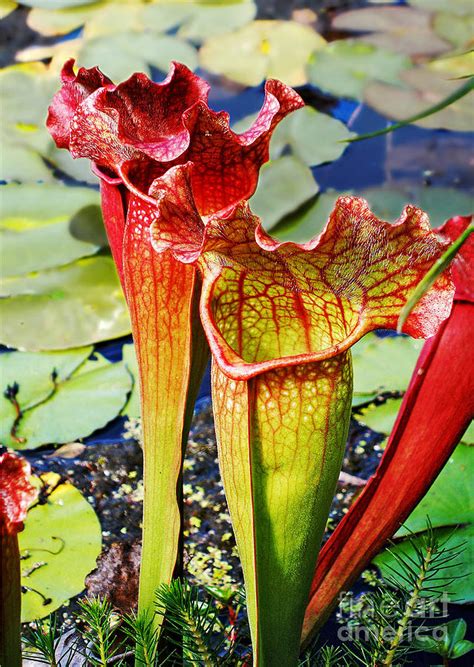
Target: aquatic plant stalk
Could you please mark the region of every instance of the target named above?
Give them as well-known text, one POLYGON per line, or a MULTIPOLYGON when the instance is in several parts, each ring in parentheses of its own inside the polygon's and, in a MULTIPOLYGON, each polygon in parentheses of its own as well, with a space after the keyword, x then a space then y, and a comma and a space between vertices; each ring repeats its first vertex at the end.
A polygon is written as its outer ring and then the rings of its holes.
POLYGON ((21 667, 22 662, 21 651, 21 582, 20 559, 18 540, 18 533, 22 530, 28 507, 36 499, 37 491, 31 484, 29 478, 31 473, 29 464, 23 459, 14 454, 8 452, 0 456, 0 643, 0 665, 7 667, 21 667))
MULTIPOLYGON (((337 603, 339 592, 348 589, 361 572, 406 519, 431 486, 461 438, 474 415, 474 396, 472 390, 472 377, 474 373, 474 353, 470 336, 474 325, 474 273, 473 269, 474 245, 471 235, 459 252, 452 265, 456 294, 451 316, 441 326, 437 334, 425 342, 378 469, 322 549, 311 588, 311 597, 306 611, 303 633, 303 645, 307 644, 324 623, 337 603)), ((444 241, 453 241, 461 236, 470 222, 469 218, 458 217, 447 222, 439 231, 444 241)))

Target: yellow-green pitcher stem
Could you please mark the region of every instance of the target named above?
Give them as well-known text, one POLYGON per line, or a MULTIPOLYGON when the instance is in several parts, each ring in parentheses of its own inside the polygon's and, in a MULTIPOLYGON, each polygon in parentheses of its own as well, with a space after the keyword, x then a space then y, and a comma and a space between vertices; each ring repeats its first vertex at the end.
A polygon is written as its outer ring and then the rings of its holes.
POLYGON ((345 353, 326 361, 268 371, 248 381, 231 380, 213 365, 213 396, 221 471, 246 581, 247 601, 254 651, 254 665, 261 667, 293 667, 297 664, 302 623, 314 569, 342 461, 350 417, 352 382, 350 353, 345 353))

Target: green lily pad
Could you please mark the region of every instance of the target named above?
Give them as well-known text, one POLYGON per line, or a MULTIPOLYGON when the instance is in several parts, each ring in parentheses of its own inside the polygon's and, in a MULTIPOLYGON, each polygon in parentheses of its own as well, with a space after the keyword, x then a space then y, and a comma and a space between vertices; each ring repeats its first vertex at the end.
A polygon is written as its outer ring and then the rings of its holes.
POLYGON ((399 187, 385 186, 367 189, 357 194, 367 199, 374 213, 385 220, 394 221, 400 216, 404 206, 408 203, 415 204, 427 212, 430 218, 430 222, 433 227, 438 227, 448 219, 456 215, 471 215, 474 204, 474 198, 467 193, 453 188, 417 187, 408 185, 399 187))
POLYGON ((471 0, 409 0, 410 5, 430 11, 444 11, 459 15, 466 15, 472 13, 472 4, 471 0))
POLYGON ((397 533, 396 537, 402 537, 410 533, 418 533, 426 529, 426 518, 428 514, 434 528, 468 523, 472 520, 474 509, 474 495, 471 478, 474 462, 474 449, 460 443, 455 450, 436 480, 427 493, 397 533))
POLYGON ((471 421, 470 425, 469 425, 464 434, 462 437, 462 442, 467 445, 474 445, 474 421, 471 421))
POLYGON ((269 229, 290 212, 296 209, 314 196, 318 191, 318 186, 314 179, 310 169, 294 156, 285 156, 264 165, 261 171, 259 182, 256 192, 250 200, 251 210, 260 217, 265 228, 269 229))
POLYGON ((40 157, 46 150, 51 140, 45 128, 45 123, 47 108, 57 84, 48 74, 45 66, 41 63, 23 63, 0 70, 0 95, 2 102, 0 109, 0 135, 2 147, 2 157, 0 171, 0 180, 15 180, 26 181, 36 180, 53 181, 52 171, 40 157))
POLYGON ((48 496, 46 504, 38 504, 30 509, 26 518, 24 530, 18 534, 20 548, 23 592, 21 605, 22 613, 22 622, 28 622, 45 617, 83 590, 85 578, 96 566, 96 560, 101 551, 102 539, 100 523, 93 509, 78 489, 66 482, 55 487, 59 480, 59 475, 52 473, 45 473, 41 478, 46 487, 55 488, 48 496))
POLYGON ((377 394, 386 391, 406 391, 424 341, 414 339, 404 336, 393 336, 381 337, 371 333, 363 338, 351 348, 353 357, 354 375, 354 394, 359 395, 377 394))
POLYGON ((346 97, 360 100, 368 83, 372 81, 381 81, 395 84, 399 83, 399 76, 401 71, 412 66, 409 58, 405 55, 356 40, 338 40, 328 44, 313 54, 308 69, 308 77, 310 82, 323 90, 337 97, 346 97))
POLYGON ((355 418, 374 431, 387 435, 392 431, 393 427, 403 399, 388 399, 385 403, 378 405, 370 405, 365 408, 359 413, 355 415, 355 418))
MULTIPOLYGON (((41 62, 25 62, 0 70, 0 94, 2 101, 0 108, 0 137, 2 156, 0 163, 0 180, 8 181, 12 180, 28 183, 37 181, 54 182, 53 165, 74 178, 90 183, 98 182, 97 177, 92 174, 87 160, 73 160, 67 151, 57 149, 46 128, 47 109, 59 84, 59 73, 53 68, 48 68, 41 62)), ((71 53, 62 45, 61 64, 71 53)), ((47 49, 47 56, 51 55, 49 51, 54 51, 55 45, 47 49)))
MULTIPOLYGON (((0 355, 0 444, 12 443, 11 430, 16 417, 16 411, 11 401, 7 399, 4 393, 8 387, 17 384, 19 388, 16 398, 21 410, 24 411, 45 400, 54 392, 55 383, 52 376, 56 374, 56 382, 63 382, 85 361, 92 351, 92 347, 84 347, 79 349, 62 352, 39 353, 21 352, 8 352, 0 355)), ((14 448, 19 443, 13 443, 14 448)))
MULTIPOLYGON (((456 80, 450 80, 449 75, 443 75, 426 66, 421 66, 402 72, 400 76, 405 87, 377 82, 373 82, 364 89, 364 100, 382 115, 395 120, 402 120, 409 115, 413 115, 421 112, 445 99, 461 86, 463 82, 456 80)), ((459 131, 468 131, 472 130, 474 119, 473 97, 471 93, 438 112, 415 122, 416 125, 428 128, 441 128, 459 131)))
POLYGON ((66 264, 81 257, 94 254, 105 244, 105 238, 99 234, 103 227, 100 206, 99 192, 86 188, 67 187, 60 184, 25 184, 21 185, 11 184, 2 188, 2 208, 0 216, 0 277, 14 276, 66 264), (97 230, 96 235, 92 233, 91 227, 97 230))
POLYGON ((471 41, 474 30, 474 17, 472 13, 465 15, 457 15, 449 11, 436 13, 433 22, 434 31, 443 39, 451 43, 456 47, 461 48, 468 47, 471 41))
POLYGON ((111 256, 97 256, 78 260, 72 264, 19 277, 8 278, 0 281, 0 293, 7 298, 0 299, 0 318, 2 322, 0 342, 10 347, 33 351, 70 348, 118 337, 130 333, 130 325, 126 305, 111 256))
POLYGON ((311 53, 325 45, 326 41, 310 27, 290 21, 254 21, 249 24, 233 32, 218 35, 207 40, 200 51, 200 65, 208 71, 222 75, 245 86, 256 86, 266 78, 277 78, 292 86, 304 85, 307 81, 305 67, 311 53))
POLYGON ((133 72, 140 71, 150 73, 149 67, 153 66, 162 71, 168 72, 170 60, 175 60, 183 63, 194 70, 197 65, 197 52, 193 46, 175 37, 167 35, 157 35, 150 32, 135 32, 129 31, 102 36, 85 41, 80 48, 78 55, 78 64, 87 67, 93 67, 99 62, 102 70, 113 80, 120 81, 129 77, 133 72))
MULTIPOLYGON (((474 579, 472 575, 472 561, 473 557, 472 548, 474 541, 474 525, 470 524, 454 530, 452 527, 435 529, 435 535, 446 548, 454 548, 460 552, 450 563, 450 569, 442 572, 438 576, 445 578, 446 585, 442 586, 442 580, 437 580, 436 584, 443 588, 451 603, 468 603, 474 601, 474 579)), ((386 550, 376 556, 373 562, 380 570, 383 576, 395 578, 401 586, 407 586, 402 576, 402 570, 396 559, 390 552, 386 550)), ((409 540, 404 540, 391 547, 391 551, 414 558, 415 552, 409 540)), ((413 539, 421 548, 422 538, 418 537, 413 539)))
POLYGON ((364 42, 400 53, 415 55, 434 56, 449 50, 449 44, 433 31, 431 15, 424 11, 405 6, 388 6, 384 7, 372 7, 360 8, 342 13, 336 16, 332 23, 332 29, 364 34, 359 38, 364 42))
POLYGON ((253 20, 257 12, 256 4, 252 0, 233 0, 221 2, 201 2, 197 1, 182 3, 165 2, 146 6, 143 12, 144 22, 153 29, 167 25, 166 29, 178 28, 177 32, 178 36, 199 43, 213 36, 239 28, 253 20))
POLYGON ((33 449, 45 444, 63 444, 89 435, 96 430, 104 426, 119 414, 125 404, 132 385, 132 378, 123 363, 111 363, 98 354, 96 359, 88 360, 68 378, 57 382, 53 393, 47 399, 25 412, 19 423, 16 434, 24 442, 7 441, 6 445, 19 449, 33 449))
POLYGON ((89 5, 66 8, 61 10, 33 9, 27 17, 27 23, 34 30, 48 36, 61 35, 84 26, 84 37, 88 39, 102 35, 122 32, 124 27, 139 32, 147 30, 160 35, 175 30, 178 36, 199 43, 208 37, 240 27, 253 19, 256 13, 256 7, 253 0, 245 0, 215 3, 201 2, 169 2, 149 3, 141 1, 120 4, 111 0, 103 0, 89 5))
POLYGON ((139 381, 138 368, 134 345, 132 344, 123 345, 122 351, 124 364, 131 375, 133 379, 133 386, 128 401, 122 411, 122 414, 126 415, 131 418, 137 418, 141 416, 139 381))
POLYGON ((81 6, 91 4, 94 0, 22 0, 22 4, 28 6, 28 7, 41 8, 53 10, 58 10, 73 7, 81 6))
POLYGON ((0 19, 6 18, 5 17, 9 14, 16 9, 18 5, 17 3, 12 1, 13 0, 0 0, 0 19))

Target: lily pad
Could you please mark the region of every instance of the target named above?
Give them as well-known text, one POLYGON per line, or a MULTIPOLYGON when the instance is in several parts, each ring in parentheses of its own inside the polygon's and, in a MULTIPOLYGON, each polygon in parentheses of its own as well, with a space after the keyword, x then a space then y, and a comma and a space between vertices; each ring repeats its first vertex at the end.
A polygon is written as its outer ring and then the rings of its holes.
POLYGON ((449 11, 437 13, 433 21, 434 29, 439 36, 450 43, 459 48, 468 47, 471 41, 474 30, 474 17, 472 13, 465 15, 457 15, 449 11))
POLYGON ((0 134, 2 146, 2 156, 0 172, 0 180, 53 180, 52 172, 40 156, 48 147, 50 139, 44 127, 47 107, 57 84, 48 76, 46 67, 41 63, 23 63, 0 70, 0 95, 3 101, 0 110, 0 134))
POLYGON ((360 39, 367 43, 397 52, 412 55, 434 56, 449 50, 449 44, 433 31, 431 17, 428 12, 405 6, 385 6, 360 8, 342 13, 335 17, 332 23, 333 29, 338 30, 363 33, 360 39))
POLYGON ((124 364, 131 375, 133 379, 133 386, 128 401, 122 411, 122 414, 126 415, 131 418, 137 418, 141 416, 139 381, 138 368, 134 345, 132 344, 123 345, 122 351, 124 364))
MULTIPOLYGON (((47 109, 52 97, 58 86, 58 71, 54 68, 48 68, 41 62, 25 62, 0 70, 0 94, 2 101, 0 108, 0 134, 2 157, 0 164, 0 180, 8 181, 13 180, 25 183, 39 181, 54 182, 54 174, 51 167, 56 166, 69 175, 85 182, 97 182, 97 178, 91 174, 89 165, 86 160, 73 161, 66 151, 57 149, 46 128, 47 109)), ((62 44, 61 63, 72 54, 62 44)), ((48 56, 56 47, 46 47, 48 56)))
POLYGON ((73 7, 81 6, 91 4, 94 0, 22 0, 22 4, 29 7, 41 8, 53 10, 63 9, 73 7))
POLYGON ((207 40, 200 51, 200 65, 208 71, 222 75, 245 86, 256 86, 266 78, 276 78, 292 86, 304 85, 307 81, 305 67, 312 52, 324 46, 327 41, 310 27, 290 21, 253 21, 253 22, 233 32, 218 35, 207 40))
POLYGON ((374 431, 381 433, 388 436, 392 430, 403 399, 388 399, 385 403, 378 405, 370 405, 362 410, 361 412, 355 415, 355 418, 374 431))
POLYGON ((123 363, 111 363, 98 354, 96 359, 90 359, 69 377, 61 381, 57 381, 53 392, 47 399, 25 412, 19 423, 16 434, 23 442, 10 441, 5 443, 16 449, 33 449, 45 444, 63 444, 89 435, 96 430, 104 426, 119 414, 125 404, 132 385, 132 378, 123 363))
POLYGON ((34 351, 70 348, 118 337, 130 333, 130 325, 126 305, 111 256, 97 256, 81 259, 68 265, 20 277, 8 278, 0 281, 0 293, 7 298, 0 299, 0 317, 2 324, 0 339, 2 344, 24 350, 34 351))
POLYGON ((252 21, 257 13, 257 9, 253 0, 232 0, 221 2, 213 2, 199 1, 180 3, 166 2, 147 6, 144 10, 143 17, 146 23, 153 29, 158 26, 167 25, 171 27, 178 27, 177 33, 179 37, 200 43, 210 37, 236 29, 252 21))
POLYGON ((381 337, 372 333, 367 335, 352 347, 354 374, 354 395, 363 395, 378 394, 382 392, 406 391, 424 341, 414 339, 404 336, 391 336, 381 337))
POLYGON ((459 15, 466 15, 472 13, 472 4, 471 0, 409 0, 410 5, 430 11, 444 11, 459 15))
POLYGON ((176 32, 178 36, 199 43, 208 37, 240 27, 253 19, 256 13, 256 7, 253 0, 245 0, 215 3, 201 2, 168 2, 150 3, 139 1, 120 4, 111 0, 103 0, 89 5, 73 7, 60 10, 34 9, 28 14, 27 23, 31 28, 44 35, 51 36, 64 34, 84 26, 84 35, 86 39, 112 33, 122 32, 124 27, 139 32, 147 30, 161 35, 170 31, 176 32))
MULTIPOLYGON (((366 102, 381 114, 392 119, 401 120, 407 117, 421 112, 445 99, 461 86, 462 82, 449 79, 427 67, 421 66, 401 73, 401 78, 406 87, 376 82, 371 83, 364 91, 364 98, 366 102)), ((459 131, 472 131, 474 120, 474 108, 472 102, 473 97, 471 93, 438 112, 415 122, 416 125, 428 128, 441 128, 459 131)))
POLYGON ((99 235, 103 225, 100 210, 100 200, 98 192, 87 188, 76 188, 50 184, 11 184, 2 187, 2 209, 0 217, 0 278, 18 275, 65 264, 84 256, 95 254, 106 240, 99 235), (96 235, 92 234, 91 227, 96 229, 96 235))
POLYGON ((197 52, 193 46, 175 37, 167 35, 157 35, 150 32, 136 32, 128 31, 102 36, 85 41, 79 50, 78 57, 78 64, 87 67, 92 67, 100 63, 101 69, 113 80, 120 81, 127 78, 136 71, 142 71, 151 74, 150 65, 162 71, 168 72, 170 60, 174 60, 184 63, 191 69, 195 69, 197 65, 197 52))
POLYGON ((367 199, 374 213, 385 220, 394 221, 400 216, 404 206, 408 203, 415 204, 427 212, 430 218, 430 222, 433 227, 438 227, 451 217, 458 215, 471 215, 474 205, 474 200, 472 196, 465 192, 451 188, 441 188, 412 186, 390 187, 380 187, 367 189, 357 194, 367 199))
POLYGON ((365 87, 370 81, 381 81, 395 84, 399 83, 400 72, 410 67, 411 63, 406 55, 398 53, 366 43, 354 40, 338 40, 327 45, 313 54, 308 69, 308 76, 310 83, 335 96, 362 100, 365 87))
MULTIPOLYGON (((37 353, 23 352, 8 352, 0 355, 0 443, 5 444, 12 441, 11 430, 17 414, 12 402, 6 398, 5 391, 16 383, 18 390, 15 397, 20 409, 24 411, 45 400, 54 392, 56 382, 63 382, 85 361, 92 351, 92 347, 85 347, 63 352, 37 353)), ((13 443, 14 448, 19 443, 13 443)))
POLYGON ((53 490, 48 494, 46 503, 38 504, 30 509, 26 518, 24 531, 18 534, 20 548, 23 592, 22 597, 22 622, 28 622, 45 617, 83 590, 85 577, 96 567, 96 559, 100 555, 102 540, 100 523, 93 509, 78 489, 68 483, 57 485, 60 477, 55 473, 45 473, 37 482, 39 487, 45 485, 53 490))
MULTIPOLYGON (((474 580, 472 576, 472 567, 474 536, 474 525, 470 524, 454 530, 452 527, 435 529, 435 534, 444 548, 453 548, 460 552, 450 563, 450 568, 437 576, 445 578, 446 584, 442 586, 443 581, 439 579, 435 583, 443 588, 451 603, 468 603, 474 601, 474 580)), ((384 576, 395 578, 402 587, 408 586, 402 576, 403 572, 394 555, 386 549, 373 560, 384 576)), ((397 554, 405 554, 409 557, 416 559, 414 550, 409 540, 404 540, 391 547, 391 551, 397 554)), ((418 537, 413 539, 418 546, 422 548, 422 537, 418 537)))
POLYGON ((319 190, 310 169, 294 156, 285 156, 264 165, 262 169, 257 189, 250 201, 251 210, 260 217, 265 228, 269 229, 290 212, 296 209, 314 196, 319 190))
POLYGON ((17 3, 12 1, 13 0, 0 0, 0 19, 4 18, 9 14, 16 9, 18 5, 17 3))
POLYGON ((401 537, 411 533, 418 533, 426 529, 426 518, 428 514, 433 528, 468 523, 472 520, 474 509, 474 495, 471 478, 474 462, 474 449, 460 443, 430 489, 397 533, 396 537, 401 537))
POLYGON ((471 421, 470 425, 469 426, 462 437, 462 442, 467 445, 474 445, 474 421, 471 421))

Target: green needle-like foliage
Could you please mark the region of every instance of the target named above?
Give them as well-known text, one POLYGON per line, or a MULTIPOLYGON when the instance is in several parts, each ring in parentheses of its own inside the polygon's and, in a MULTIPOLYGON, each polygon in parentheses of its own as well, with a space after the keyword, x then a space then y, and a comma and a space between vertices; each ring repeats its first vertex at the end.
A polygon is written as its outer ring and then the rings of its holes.
MULTIPOLYGON (((112 607, 108 601, 95 597, 91 597, 80 601, 81 612, 78 618, 85 625, 85 629, 82 634, 87 645, 88 653, 87 658, 89 663, 94 667, 106 667, 110 660, 120 653, 120 645, 117 638, 117 623, 114 618, 112 607)), ((118 661, 113 664, 120 664, 118 661)))
POLYGON ((350 641, 341 647, 326 646, 321 648, 312 664, 318 667, 330 667, 334 664, 341 665, 362 665, 366 667, 401 665, 407 661, 408 654, 424 648, 413 639, 413 627, 422 628, 426 620, 419 615, 420 609, 430 611, 430 616, 436 609, 437 602, 442 601, 443 592, 456 577, 451 565, 460 554, 459 547, 447 547, 446 541, 440 542, 429 521, 422 541, 411 539, 410 543, 413 550, 408 553, 391 552, 398 566, 392 569, 393 575, 385 576, 385 581, 377 580, 373 591, 362 595, 359 599, 348 604, 346 600, 341 603, 342 621, 354 630, 350 641), (356 632, 359 627, 364 632, 356 632))

